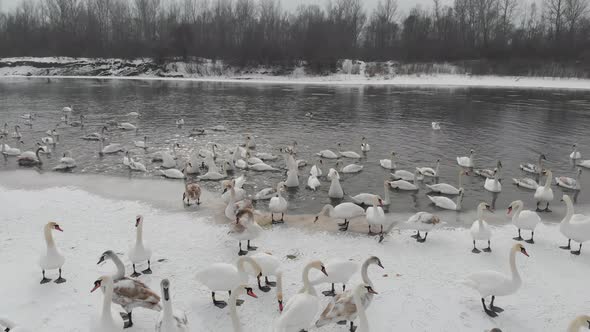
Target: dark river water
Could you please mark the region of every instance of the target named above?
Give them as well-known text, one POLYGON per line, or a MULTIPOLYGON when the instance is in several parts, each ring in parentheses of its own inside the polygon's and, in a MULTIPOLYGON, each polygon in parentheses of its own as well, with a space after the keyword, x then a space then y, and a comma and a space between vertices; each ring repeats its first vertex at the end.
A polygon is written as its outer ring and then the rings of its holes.
MULTIPOLYGON (((517 167, 521 162, 535 162, 541 152, 547 156, 546 167, 554 171, 554 175, 576 177, 569 156, 573 143, 577 143, 583 156, 590 159, 590 94, 582 91, 461 88, 426 89, 394 87, 251 84, 125 80, 71 79, 0 79, 0 126, 7 121, 11 133, 15 124, 20 124, 24 143, 20 150, 32 150, 47 130, 59 123, 64 106, 73 105, 73 120, 85 115, 85 128, 73 127, 62 123, 58 128, 60 141, 50 159, 46 159, 40 171, 49 173, 65 149, 71 151, 79 166, 72 173, 96 173, 122 177, 156 177, 159 165, 151 162, 153 152, 169 149, 175 141, 182 146, 177 150, 180 165, 210 142, 216 142, 222 151, 233 150, 249 133, 255 136, 257 144, 256 152, 280 153, 277 149, 298 141, 298 159, 316 160, 315 153, 324 149, 336 150, 340 141, 344 150, 360 151, 361 137, 365 136, 373 149, 360 160, 365 169, 359 174, 341 174, 342 188, 349 195, 366 192, 383 195, 383 180, 390 178, 389 171, 379 167, 379 160, 389 158, 391 151, 396 151, 398 168, 412 171, 417 166, 434 166, 437 159, 441 160, 440 181, 457 186, 458 168, 455 157, 468 155, 470 149, 474 149, 476 167, 493 167, 499 159, 503 164, 503 190, 497 197, 483 189, 484 179, 472 176, 464 178, 465 196, 463 203, 465 210, 473 210, 479 201, 494 201, 497 209, 505 209, 512 200, 522 199, 529 208, 534 206, 533 193, 513 186, 510 178, 526 176, 517 167), (134 123, 139 132, 118 130, 111 126, 108 135, 110 142, 122 144, 149 169, 147 173, 130 173, 122 163, 123 154, 98 157, 98 143, 81 139, 85 134, 96 132, 109 120, 134 123), (210 128, 217 125, 226 125, 226 132, 207 131, 205 136, 189 137, 191 128, 210 128), (136 148, 132 142, 148 136, 149 150, 136 148), (34 112, 37 116, 30 128, 20 116, 34 112), (442 131, 431 130, 431 121, 441 121, 442 131), (174 122, 182 117, 186 125, 179 129, 174 122), (131 112, 140 112, 140 118, 126 116, 131 112), (305 117, 306 112, 313 112, 313 118, 305 117)), ((329 181, 321 177, 322 187, 315 193, 305 188, 310 165, 300 169, 300 188, 288 191, 291 212, 312 214, 331 201, 328 197, 329 181)), ((391 191, 391 212, 436 211, 426 196, 426 189, 422 183, 417 193, 391 191)), ((284 172, 248 172, 246 189, 252 194, 287 178, 284 172)), ((587 171, 582 174, 582 190, 578 197, 578 203, 586 204, 590 197, 584 190, 590 183, 587 171)), ((18 169, 15 157, 0 161, 0 170, 18 169)), ((561 216, 560 189, 553 187, 556 194, 554 220, 561 216)), ((219 182, 209 182, 203 185, 214 192, 220 190, 219 182)), ((335 160, 325 160, 324 173, 335 164, 335 160)), ((271 164, 280 168, 285 164, 281 158, 271 164)), ((13 147, 16 141, 9 137, 7 143, 13 147)), ((353 159, 342 159, 345 164, 352 163, 353 159)), ((259 203, 258 208, 264 208, 267 203, 259 203)))

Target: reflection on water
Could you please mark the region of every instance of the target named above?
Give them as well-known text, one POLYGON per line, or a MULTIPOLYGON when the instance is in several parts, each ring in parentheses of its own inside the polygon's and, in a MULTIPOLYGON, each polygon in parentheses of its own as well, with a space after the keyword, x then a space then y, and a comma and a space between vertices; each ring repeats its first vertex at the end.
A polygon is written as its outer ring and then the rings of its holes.
MULTIPOLYGON (((463 208, 471 210, 482 200, 493 203, 500 215, 512 200, 523 199, 528 208, 534 207, 533 193, 513 186, 510 179, 523 176, 518 167, 519 163, 536 161, 540 153, 547 155, 546 167, 552 169, 555 176, 576 176, 568 157, 573 143, 577 143, 583 155, 590 159, 590 140, 588 136, 590 96, 583 92, 499 89, 406 89, 397 87, 286 85, 243 85, 230 83, 77 79, 0 79, 0 123, 21 124, 25 150, 31 150, 47 130, 59 123, 63 106, 74 105, 73 119, 84 113, 86 124, 83 128, 59 125, 60 143, 41 170, 48 171, 57 164, 62 153, 69 149, 78 164, 75 173, 100 173, 129 177, 155 177, 159 166, 150 162, 153 152, 172 148, 173 143, 181 143, 177 152, 180 165, 210 142, 216 142, 223 151, 231 150, 249 134, 256 136, 257 151, 279 154, 279 148, 298 141, 298 159, 306 159, 311 165, 316 159, 314 153, 323 149, 337 150, 337 143, 341 142, 344 150, 360 151, 361 136, 367 137, 372 149, 359 161, 365 166, 360 174, 341 174, 342 184, 347 196, 365 192, 383 194, 383 181, 390 173, 379 166, 379 160, 387 158, 396 151, 398 168, 412 171, 417 166, 434 166, 436 159, 441 159, 440 181, 457 186, 456 156, 466 156, 474 148, 476 166, 492 168, 498 159, 504 164, 502 193, 495 196, 483 189, 483 179, 471 176, 462 179, 466 192, 463 208), (120 143, 149 168, 147 174, 131 173, 122 164, 122 155, 98 156, 98 143, 79 139, 84 135, 99 131, 110 120, 133 123, 139 131, 120 131, 112 127, 108 134, 111 143, 120 143), (225 124, 227 132, 208 131, 206 136, 188 137, 191 128, 208 128, 225 124), (30 129, 20 115, 34 112, 37 117, 30 129), (149 150, 135 148, 133 141, 141 140, 148 136, 149 150), (431 121, 440 121, 442 130, 433 131, 430 126, 431 121), (185 119, 185 126, 178 128, 174 122, 179 118, 185 119), (128 117, 129 112, 140 112, 140 118, 128 117), (307 112, 313 112, 313 118, 304 117, 307 112)), ((322 205, 332 202, 327 196, 329 181, 321 177, 322 187, 317 193, 304 188, 310 165, 300 170, 300 188, 288 191, 291 212, 316 213, 322 205)), ((408 213, 419 210, 437 211, 425 196, 425 185, 416 194, 392 191, 390 211, 408 213)), ((253 193, 286 178, 284 172, 266 173, 247 172, 247 190, 253 193)), ((554 212, 548 219, 558 220, 564 211, 557 199, 552 205, 554 212)), ((0 165, 0 169, 17 169, 15 158, 10 158, 0 165)), ((579 203, 586 203, 590 197, 583 190, 578 199, 579 203)), ((582 176, 582 188, 590 184, 586 171, 582 176)), ((205 183, 209 190, 219 190, 219 183, 205 183)), ((325 160, 324 173, 336 163, 332 160, 325 160)), ((284 164, 282 158, 270 164, 279 167, 284 164)), ((456 214, 446 212, 447 218, 452 220, 456 214)), ((554 187, 558 199, 562 191, 554 187)), ((342 159, 346 165, 354 160, 342 159)), ((10 138, 8 142, 11 146, 16 142, 10 138)))

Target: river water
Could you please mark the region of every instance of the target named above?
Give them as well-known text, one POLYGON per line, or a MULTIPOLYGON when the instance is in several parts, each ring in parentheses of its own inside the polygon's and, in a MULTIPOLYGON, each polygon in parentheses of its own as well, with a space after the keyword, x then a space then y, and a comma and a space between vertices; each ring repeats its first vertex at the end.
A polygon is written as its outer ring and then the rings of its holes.
MULTIPOLYGON (((205 148, 208 142, 216 142, 222 151, 233 150, 250 133, 258 142, 255 152, 279 153, 279 148, 298 142, 297 159, 306 159, 310 164, 300 170, 300 188, 287 190, 291 213, 314 214, 326 203, 335 203, 328 198, 329 181, 321 177, 322 186, 316 193, 305 188, 311 164, 317 159, 315 153, 324 149, 337 150, 337 143, 342 143, 343 150, 360 151, 361 137, 366 137, 372 148, 359 162, 365 167, 359 174, 341 174, 342 187, 348 195, 367 192, 383 195, 383 180, 390 178, 389 171, 380 167, 379 160, 388 158, 392 151, 396 151, 398 168, 412 171, 417 166, 434 166, 437 159, 441 160, 439 181, 457 186, 458 169, 455 157, 468 155, 470 149, 474 149, 476 167, 492 168, 501 159, 503 190, 498 196, 483 190, 483 179, 475 176, 463 177, 466 193, 463 204, 465 210, 473 210, 479 201, 494 202, 497 210, 504 210, 512 200, 522 199, 529 208, 534 207, 533 192, 512 186, 511 178, 526 176, 517 167, 524 162, 535 162, 541 152, 547 156, 546 166, 557 176, 575 177, 575 169, 568 157, 573 143, 577 143, 583 156, 590 158, 590 115, 590 96, 586 91, 462 88, 417 88, 365 86, 254 84, 132 80, 10 78, 0 80, 0 124, 20 125, 24 143, 21 150, 32 150, 47 130, 59 123, 60 142, 49 159, 45 158, 40 172, 50 172, 65 150, 70 150, 78 165, 73 173, 103 174, 114 177, 155 178, 160 164, 150 162, 155 151, 169 150, 174 143, 178 143, 179 168, 192 155, 205 148), (122 163, 123 154, 98 157, 98 143, 80 139, 86 134, 99 131, 109 121, 130 122, 138 127, 138 131, 121 131, 112 126, 107 134, 110 142, 124 144, 131 154, 147 166, 148 173, 130 173, 122 163), (85 128, 70 126, 60 122, 63 107, 70 105, 74 108, 70 120, 85 116, 85 128), (207 130, 204 136, 188 137, 192 128, 209 128, 224 124, 226 132, 207 130), (149 149, 135 148, 133 141, 142 139, 148 137, 149 149), (20 116, 27 113, 37 114, 30 128, 20 116), (437 131, 431 129, 431 121, 440 121, 442 129, 437 131), (174 122, 183 117, 185 125, 179 128, 174 122), (139 118, 126 116, 131 112, 140 112, 139 118), (312 119, 304 115, 313 112, 312 119)), ((426 197, 426 187, 421 183, 418 193, 391 191, 390 212, 439 211, 426 197)), ((285 172, 247 172, 246 190, 252 194, 285 179, 285 172)), ((582 175, 582 191, 577 197, 578 203, 586 204, 590 197, 584 190, 590 181, 586 170, 582 175)), ((549 220, 559 220, 564 211, 557 198, 553 204, 554 212, 545 216, 549 220)), ((0 170, 17 170, 16 157, 0 161, 0 170)), ((211 191, 220 191, 220 183, 210 182, 202 184, 211 191)), ((335 165, 335 160, 324 160, 323 173, 335 165)), ((270 165, 284 167, 281 157, 270 165)), ((7 143, 13 147, 17 142, 9 137, 7 143)), ((344 164, 353 163, 352 159, 343 158, 344 164)), ((264 209, 267 203, 262 202, 256 207, 264 209)), ((554 187, 558 199, 562 191, 554 187)))

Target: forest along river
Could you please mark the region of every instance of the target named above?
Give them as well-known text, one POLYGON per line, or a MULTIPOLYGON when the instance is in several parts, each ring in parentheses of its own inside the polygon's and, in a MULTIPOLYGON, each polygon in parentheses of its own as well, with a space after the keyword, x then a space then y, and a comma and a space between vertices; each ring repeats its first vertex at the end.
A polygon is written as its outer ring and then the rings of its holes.
MULTIPOLYGON (((475 149, 475 167, 493 168, 499 159, 503 165, 501 194, 495 195, 483 190, 483 178, 468 175, 462 179, 465 189, 464 210, 472 211, 480 201, 494 202, 497 210, 492 218, 506 222, 505 210, 511 201, 522 198, 527 208, 534 208, 533 192, 512 185, 512 178, 529 176, 519 170, 519 163, 536 162, 541 152, 547 156, 546 166, 557 176, 575 177, 575 170, 569 158, 573 143, 577 143, 583 156, 590 159, 590 115, 590 96, 586 91, 461 88, 410 88, 369 86, 242 84, 231 83, 141 80, 8 78, 0 80, 0 126, 7 122, 11 133, 15 124, 20 124, 24 143, 20 150, 31 150, 46 132, 60 122, 63 107, 73 105, 72 121, 84 115, 85 128, 59 124, 60 141, 50 159, 46 159, 40 171, 49 172, 57 164, 63 152, 69 149, 79 165, 72 173, 102 174, 114 177, 157 178, 159 164, 151 162, 153 152, 170 149, 175 142, 181 144, 177 151, 179 168, 209 142, 216 142, 220 151, 233 150, 250 133, 258 143, 254 152, 270 152, 280 156, 279 148, 298 142, 296 159, 306 159, 309 165, 300 169, 300 188, 287 190, 290 214, 316 214, 324 204, 337 203, 328 198, 329 180, 320 177, 321 187, 316 193, 305 188, 311 165, 318 160, 314 153, 327 148, 337 152, 337 142, 342 143, 342 150, 360 152, 361 137, 365 136, 372 149, 357 161, 365 167, 359 174, 341 174, 341 184, 347 196, 365 192, 383 195, 383 181, 390 178, 390 171, 380 167, 379 159, 389 159, 392 151, 396 152, 398 169, 413 171, 417 167, 434 167, 437 159, 441 160, 439 181, 457 186, 459 170, 455 157, 468 155, 470 149, 475 149), (107 135, 110 142, 123 144, 132 155, 147 166, 148 173, 130 173, 122 163, 123 154, 98 156, 99 143, 80 139, 86 134, 97 132, 110 120, 130 122, 138 127, 138 131, 121 131, 110 125, 107 135), (192 128, 211 128, 223 124, 228 131, 207 130, 205 136, 188 137, 192 128), (36 113, 32 127, 26 126, 21 114, 36 113), (148 150, 135 147, 133 141, 142 140, 148 138, 148 150), (440 121, 442 130, 431 129, 431 121, 440 121), (182 117, 186 124, 179 128, 174 121, 182 117), (139 118, 127 116, 129 112, 140 112, 139 118), (309 112, 314 113, 312 118, 304 116, 309 112)), ((424 182, 417 193, 391 190, 390 212, 401 213, 400 218, 417 211, 437 211, 448 224, 466 225, 473 220, 473 212, 467 215, 441 211, 430 204, 424 182)), ((246 190, 253 195, 263 188, 274 186, 286 177, 285 172, 247 172, 246 190)), ((553 186, 556 198, 552 204, 553 213, 543 215, 544 220, 559 221, 563 215, 562 191, 553 186)), ((577 199, 579 206, 590 202, 590 195, 584 190, 590 183, 587 170, 582 175, 582 190, 577 199)), ((0 170, 7 171, 19 168, 14 157, 0 161, 0 170)), ((220 182, 202 182, 205 189, 221 193, 220 182)), ((323 171, 335 166, 336 160, 324 160, 323 171)), ((268 164, 281 168, 285 165, 282 157, 268 164)), ((257 209, 267 209, 267 200, 257 203, 257 209)), ((341 158, 344 165, 354 163, 353 159, 341 158)), ((15 146, 16 141, 9 137, 7 144, 15 146)), ((180 205, 181 189, 177 196, 180 205)), ((112 180, 114 192, 117 182, 112 180)))

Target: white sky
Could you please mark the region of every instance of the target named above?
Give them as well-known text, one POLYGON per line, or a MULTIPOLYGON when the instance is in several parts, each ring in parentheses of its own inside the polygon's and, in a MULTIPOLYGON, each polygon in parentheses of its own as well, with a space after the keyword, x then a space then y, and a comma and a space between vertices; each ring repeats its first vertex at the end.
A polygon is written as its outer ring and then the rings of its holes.
MULTIPOLYGON (((399 9, 404 12, 406 12, 417 4, 424 6, 430 7, 434 1, 431 0, 398 0, 399 9)), ((298 5, 302 4, 317 3, 325 3, 325 0, 281 0, 283 7, 287 9, 295 9, 298 5)), ((4 11, 12 9, 22 0, 0 0, 0 9, 4 11)), ((363 0, 364 5, 365 9, 370 10, 377 4, 379 0, 363 0)), ((444 4, 451 4, 454 0, 442 0, 441 3, 444 4)))

